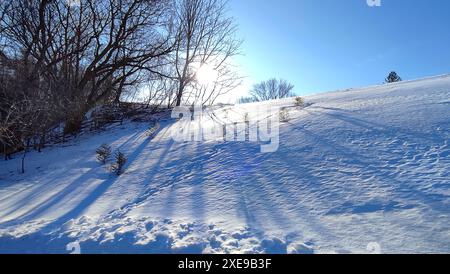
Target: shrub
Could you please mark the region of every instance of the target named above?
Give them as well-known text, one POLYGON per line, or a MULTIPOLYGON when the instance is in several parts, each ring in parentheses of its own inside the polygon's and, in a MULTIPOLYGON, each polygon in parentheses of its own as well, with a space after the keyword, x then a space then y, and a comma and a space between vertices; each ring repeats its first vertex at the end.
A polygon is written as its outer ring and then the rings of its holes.
POLYGON ((96 150, 97 158, 98 161, 103 164, 106 164, 107 161, 111 155, 111 148, 109 145, 105 144, 103 144, 96 150))
POLYGON ((116 160, 115 164, 112 165, 112 171, 118 176, 120 176, 123 172, 123 168, 127 161, 127 159, 123 153, 119 151, 117 151, 115 155, 115 160, 116 160))
POLYGON ((301 97, 296 97, 295 100, 295 106, 300 107, 304 107, 304 105, 305 103, 303 98, 301 97))
POLYGON ((227 120, 229 116, 229 114, 228 110, 224 110, 224 119, 227 120))
POLYGON ((281 109, 279 113, 280 121, 281 122, 288 122, 290 120, 289 113, 287 109, 283 108, 284 109, 281 109))
POLYGON ((249 113, 245 113, 244 117, 244 121, 245 123, 249 123, 250 121, 249 113))

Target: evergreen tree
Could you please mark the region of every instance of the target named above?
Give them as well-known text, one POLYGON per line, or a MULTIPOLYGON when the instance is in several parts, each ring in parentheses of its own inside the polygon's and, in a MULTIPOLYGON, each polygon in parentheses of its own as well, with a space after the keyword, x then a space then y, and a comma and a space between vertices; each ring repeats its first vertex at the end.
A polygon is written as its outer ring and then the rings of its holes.
POLYGON ((115 155, 116 163, 112 165, 112 171, 116 173, 117 176, 120 176, 123 172, 123 168, 125 164, 127 161, 127 159, 123 153, 119 151, 117 151, 115 155))
POLYGON ((391 83, 398 82, 402 81, 401 77, 399 76, 398 75, 395 71, 392 71, 385 80, 386 83, 391 83))

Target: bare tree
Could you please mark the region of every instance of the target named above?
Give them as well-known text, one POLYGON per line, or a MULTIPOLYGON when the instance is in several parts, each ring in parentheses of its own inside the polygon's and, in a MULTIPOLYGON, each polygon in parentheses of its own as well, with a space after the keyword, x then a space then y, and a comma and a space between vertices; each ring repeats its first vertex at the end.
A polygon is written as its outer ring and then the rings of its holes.
POLYGON ((203 87, 197 86, 195 91, 198 93, 187 97, 200 97, 207 101, 207 96, 211 99, 234 85, 224 81, 232 79, 234 83, 238 77, 231 75, 231 71, 228 69, 230 58, 238 54, 241 43, 235 36, 236 30, 236 26, 233 19, 227 15, 227 1, 219 0, 175 0, 175 26, 177 33, 177 40, 176 49, 174 55, 174 78, 177 84, 175 103, 178 107, 181 105, 188 89, 193 89, 196 82, 196 70, 201 66, 206 65, 218 72, 218 78, 213 88, 209 87, 209 91, 203 87))
POLYGON ((255 84, 250 92, 250 94, 255 101, 259 102, 260 101, 264 101, 277 99, 286 98, 294 96, 294 94, 292 91, 294 87, 293 85, 284 80, 279 80, 274 78, 267 81, 264 81, 258 84, 255 84))
POLYGON ((65 133, 79 131, 84 114, 97 103, 118 101, 126 88, 139 83, 150 75, 159 75, 161 67, 168 63, 168 57, 175 47, 175 37, 171 32, 171 0, 80 0, 75 6, 64 0, 13 0, 3 2, 0 6, 0 39, 5 46, 1 53, 3 59, 11 60, 8 68, 14 71, 4 82, 8 82, 9 86, 1 89, 6 98, 11 98, 10 103, 1 105, 2 134, 14 137, 14 142, 5 140, 13 138, 0 136, 3 144, 23 143, 29 132, 38 133, 45 139, 45 130, 57 123, 65 122, 65 133), (30 113, 39 120, 39 123, 24 124, 20 117, 25 117, 30 113), (23 115, 11 110, 10 105, 19 105, 31 106, 20 110, 23 115), (15 122, 6 127, 6 120, 15 122), (28 127, 34 127, 32 131, 28 131, 28 127))
MULTIPOLYGON (((8 1, 0 1, 0 22, 2 22, 9 5, 8 1)), ((1 58, 2 58, 6 55, 3 53, 4 47, 4 38, 2 34, 4 30, 4 27, 1 23, 0 25, 0 55, 3 57, 0 57, 1 58)))
MULTIPOLYGON (((25 171, 25 158, 31 143, 32 139, 43 131, 46 125, 45 111, 40 108, 46 105, 42 102, 43 98, 36 97, 32 97, 25 93, 20 91, 11 94, 7 89, 2 88, 0 95, 2 99, 0 106, 0 116, 1 120, 0 131, 0 144, 2 144, 2 149, 5 155, 5 160, 9 159, 11 154, 19 150, 23 150, 21 170, 23 174, 25 171)), ((7 88, 15 86, 12 82, 12 85, 8 85, 7 88)))
POLYGON ((45 145, 47 130, 64 124, 64 135, 79 132, 85 113, 98 104, 118 103, 125 95, 132 96, 144 85, 148 84, 147 105, 159 106, 166 102, 168 107, 190 101, 210 105, 221 95, 239 85, 240 79, 231 65, 231 58, 237 54, 241 43, 235 36, 236 26, 232 18, 227 15, 227 2, 223 0, 81 0, 77 1, 57 0, 12 0, 0 2, 0 59, 1 63, 0 142, 4 151, 28 150, 30 141, 39 136, 38 149, 45 145), (196 75, 198 68, 207 65, 217 72, 217 77, 206 84, 198 83, 196 75))
POLYGON ((124 0, 120 1, 114 0, 104 1, 86 0, 93 18, 92 23, 95 50, 93 56, 87 60, 86 68, 79 82, 79 89, 83 88, 91 81, 95 81, 88 95, 88 103, 94 102, 105 96, 105 92, 97 92, 101 84, 116 73, 120 75, 115 81, 123 84, 123 79, 131 76, 142 70, 157 73, 158 61, 157 59, 171 52, 173 48, 170 43, 171 35, 161 35, 159 26, 165 23, 164 11, 167 1, 155 0, 124 0))
POLYGON ((75 121, 97 102, 113 98, 118 101, 122 92, 127 86, 135 84, 144 73, 157 74, 163 58, 174 49, 174 38, 170 31, 170 18, 167 9, 171 0, 80 0, 77 5, 70 5, 64 0, 14 0, 11 4, 2 23, 5 28, 5 35, 11 44, 10 51, 18 53, 30 69, 28 75, 36 80, 44 78, 52 83, 52 90, 59 89, 58 95, 62 94, 70 110, 75 121))

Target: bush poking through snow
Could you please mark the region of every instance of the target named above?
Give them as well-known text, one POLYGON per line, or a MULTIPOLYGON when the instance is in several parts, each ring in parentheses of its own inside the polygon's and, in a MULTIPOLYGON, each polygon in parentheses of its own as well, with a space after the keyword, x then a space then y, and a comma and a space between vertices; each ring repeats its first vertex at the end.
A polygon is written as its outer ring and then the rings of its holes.
POLYGON ((225 116, 223 116, 225 120, 227 120, 229 116, 229 110, 228 109, 224 109, 223 111, 224 115, 225 116))
POLYGON ((284 108, 280 110, 279 114, 280 122, 283 122, 284 123, 289 121, 290 119, 288 110, 285 108, 284 108))
POLYGON ((123 153, 119 151, 117 151, 115 155, 115 158, 116 162, 111 166, 111 170, 118 176, 120 176, 123 172, 123 168, 125 164, 127 161, 127 159, 123 153))
POLYGON ((102 144, 96 151, 97 156, 97 160, 102 164, 105 165, 111 155, 111 148, 110 146, 106 144, 102 144))
POLYGON ((303 98, 301 97, 295 97, 295 106, 298 107, 304 107, 305 103, 303 98))

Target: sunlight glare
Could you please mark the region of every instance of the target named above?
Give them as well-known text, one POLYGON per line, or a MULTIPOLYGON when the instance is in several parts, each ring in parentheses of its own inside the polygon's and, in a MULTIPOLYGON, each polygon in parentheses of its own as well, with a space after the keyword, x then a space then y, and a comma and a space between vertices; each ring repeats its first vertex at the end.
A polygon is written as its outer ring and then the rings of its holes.
POLYGON ((198 83, 202 85, 207 85, 212 84, 217 80, 218 74, 217 70, 216 70, 211 66, 207 64, 204 64, 200 66, 200 67, 197 71, 196 76, 198 83))

